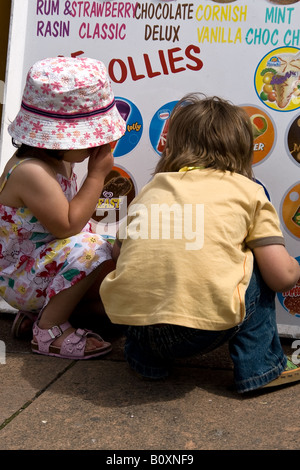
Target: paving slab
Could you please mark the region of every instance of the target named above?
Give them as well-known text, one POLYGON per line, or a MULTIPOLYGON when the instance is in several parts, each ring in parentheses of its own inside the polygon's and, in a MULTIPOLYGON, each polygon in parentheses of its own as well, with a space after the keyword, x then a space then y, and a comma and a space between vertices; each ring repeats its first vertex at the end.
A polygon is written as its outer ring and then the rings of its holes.
MULTIPOLYGON (((177 368, 174 376, 167 381, 154 383, 140 380, 121 363, 107 361, 87 363, 79 362, 70 367, 54 382, 43 391, 20 413, 1 430, 0 450, 136 450, 264 450, 268 449, 281 450, 300 448, 299 410, 295 406, 296 386, 254 396, 246 399, 239 396, 231 390, 232 378, 230 371, 204 370, 177 368), (294 406, 294 413, 285 413, 294 406)), ((38 381, 29 375, 28 382, 34 389, 38 381)))
POLYGON ((32 354, 25 354, 21 356, 17 354, 7 354, 6 365, 0 365, 0 424, 10 419, 17 413, 32 402, 45 389, 64 372, 72 361, 51 361, 51 358, 45 357, 37 357, 32 354))
MULTIPOLYGON (((201 357, 179 362, 169 380, 153 382, 141 379, 130 370, 123 358, 123 337, 113 337, 113 352, 101 359, 86 361, 72 361, 31 354, 29 343, 13 340, 9 335, 12 319, 8 314, 0 314, 0 339, 4 337, 7 345, 6 364, 0 364, 0 450, 63 450, 126 451, 151 450, 155 451, 246 450, 294 450, 300 448, 300 411, 298 405, 300 393, 300 384, 241 396, 236 393, 233 384, 233 373, 231 361, 226 347, 201 357)), ((289 344, 283 344, 287 354, 290 349, 289 344)))

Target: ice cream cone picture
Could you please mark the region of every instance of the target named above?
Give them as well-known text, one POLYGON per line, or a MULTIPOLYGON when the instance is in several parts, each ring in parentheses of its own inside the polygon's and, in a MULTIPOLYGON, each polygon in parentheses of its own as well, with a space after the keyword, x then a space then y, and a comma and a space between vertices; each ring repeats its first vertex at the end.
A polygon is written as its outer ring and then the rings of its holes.
POLYGON ((288 5, 293 4, 298 2, 300 0, 267 0, 271 3, 278 5, 288 5))
POLYGON ((290 111, 300 107, 300 50, 292 47, 276 49, 264 57, 257 69, 255 82, 257 94, 262 102, 266 105, 274 109, 281 111, 290 111))
POLYGON ((103 189, 99 197, 97 206, 92 218, 96 222, 111 223, 113 224, 119 222, 127 213, 128 206, 136 195, 135 185, 131 176, 126 171, 119 167, 113 167, 110 173, 106 176, 103 189))
POLYGON ((280 295, 280 300, 283 306, 288 312, 291 315, 299 317, 300 315, 300 279, 295 286, 287 292, 283 292, 281 296, 280 295))
POLYGON ((280 64, 270 82, 273 86, 275 91, 276 99, 279 108, 283 109, 288 105, 291 99, 292 95, 298 96, 298 92, 300 92, 300 88, 298 88, 298 84, 300 87, 300 52, 297 54, 282 54, 277 57, 280 64))
POLYGON ((294 162, 300 165, 300 115, 298 115, 293 121, 288 131, 287 138, 287 142, 289 151, 292 158, 294 162))
POLYGON ((267 157, 271 152, 274 146, 275 140, 275 127, 272 120, 268 114, 263 110, 257 107, 251 106, 243 106, 243 107, 249 116, 252 127, 253 134, 254 140, 253 165, 259 163, 267 157))
POLYGON ((300 315, 300 283, 299 280, 295 287, 293 287, 290 291, 286 292, 283 293, 283 304, 286 309, 291 315, 298 316, 300 315))
POLYGON ((291 187, 288 191, 284 197, 282 202, 281 209, 281 214, 284 225, 289 233, 299 241, 300 237, 300 182, 291 187))
MULTIPOLYGON (((297 317, 300 317, 300 279, 299 279, 294 287, 287 291, 280 293, 277 294, 278 299, 281 304, 286 311, 290 314, 297 317)), ((297 260, 299 264, 299 257, 296 258, 297 260)))

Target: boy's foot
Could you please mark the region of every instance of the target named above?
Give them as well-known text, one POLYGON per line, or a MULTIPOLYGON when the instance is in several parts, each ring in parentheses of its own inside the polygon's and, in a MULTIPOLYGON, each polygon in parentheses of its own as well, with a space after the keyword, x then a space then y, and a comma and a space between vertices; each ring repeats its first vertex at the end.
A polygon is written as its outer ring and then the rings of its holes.
POLYGON ((288 357, 287 360, 287 364, 285 370, 275 379, 264 386, 263 388, 268 387, 279 386, 287 384, 298 381, 300 381, 300 367, 299 367, 292 362, 288 357))

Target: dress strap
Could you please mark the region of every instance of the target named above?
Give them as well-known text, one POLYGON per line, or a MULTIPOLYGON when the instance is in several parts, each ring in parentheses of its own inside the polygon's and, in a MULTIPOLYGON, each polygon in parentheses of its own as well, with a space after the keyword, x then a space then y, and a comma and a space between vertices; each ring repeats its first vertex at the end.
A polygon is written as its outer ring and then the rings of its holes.
POLYGON ((2 183, 0 187, 0 193, 1 193, 5 186, 11 174, 18 165, 25 161, 29 160, 31 158, 26 158, 28 159, 23 159, 19 161, 15 164, 12 167, 8 172, 5 177, 3 182, 2 183))

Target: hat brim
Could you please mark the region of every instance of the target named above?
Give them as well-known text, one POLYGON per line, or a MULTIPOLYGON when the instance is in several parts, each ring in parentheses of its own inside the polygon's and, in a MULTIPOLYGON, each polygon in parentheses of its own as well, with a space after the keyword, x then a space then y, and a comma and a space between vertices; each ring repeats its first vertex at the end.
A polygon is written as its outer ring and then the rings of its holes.
POLYGON ((115 104, 111 109, 104 114, 92 117, 76 119, 52 119, 37 115, 21 108, 18 114, 12 123, 8 126, 8 131, 11 136, 16 142, 25 144, 33 147, 37 147, 49 149, 66 150, 91 148, 103 145, 120 139, 124 134, 126 130, 126 125, 115 104))

